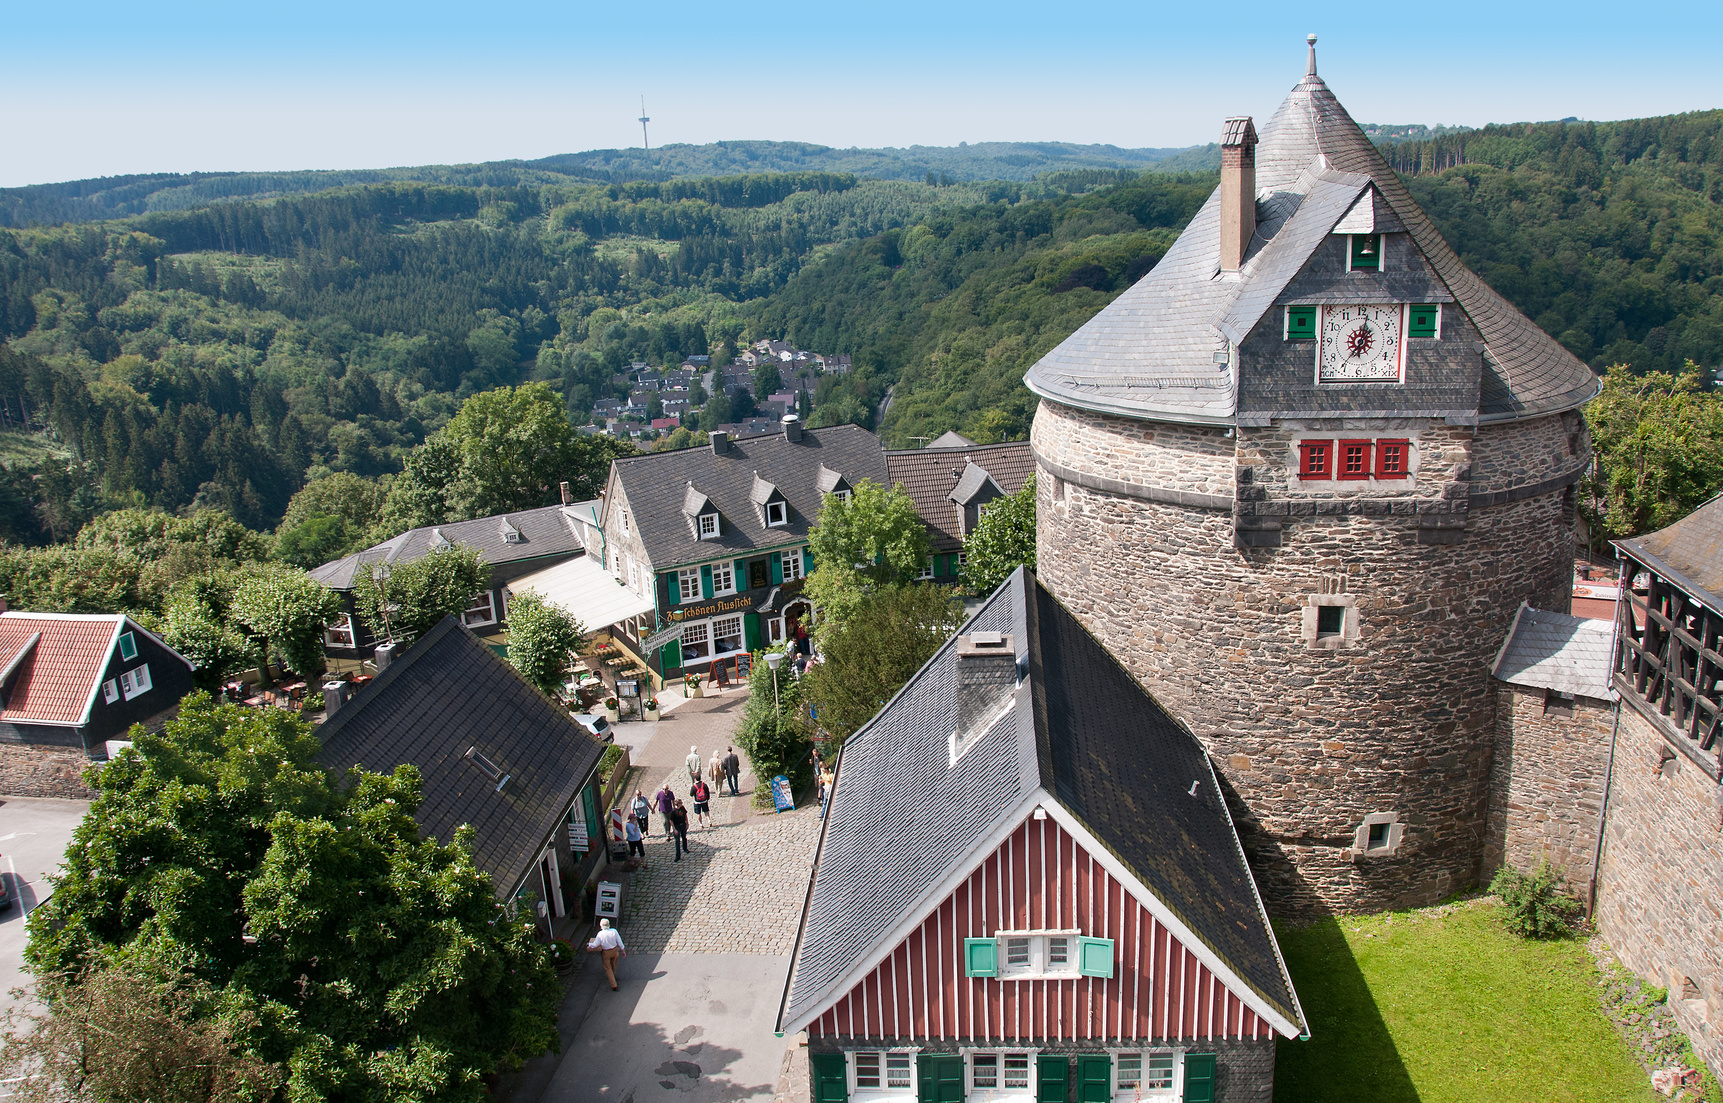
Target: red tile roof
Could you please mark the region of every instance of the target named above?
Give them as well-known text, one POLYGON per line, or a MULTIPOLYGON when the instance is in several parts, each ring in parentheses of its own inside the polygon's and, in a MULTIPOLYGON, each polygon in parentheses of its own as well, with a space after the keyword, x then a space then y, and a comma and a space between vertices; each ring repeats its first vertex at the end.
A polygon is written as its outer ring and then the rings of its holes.
POLYGON ((937 553, 961 548, 956 508, 949 497, 969 461, 984 469, 1006 494, 1016 494, 1034 471, 1034 458, 1027 441, 966 447, 936 448, 886 452, 888 478, 895 484, 902 484, 928 528, 932 547, 937 553))
POLYGON ((113 647, 123 616, 80 616, 10 612, 0 615, 0 670, 8 669, 36 634, 41 636, 13 679, 0 719, 10 722, 32 722, 75 725, 83 721, 113 647))

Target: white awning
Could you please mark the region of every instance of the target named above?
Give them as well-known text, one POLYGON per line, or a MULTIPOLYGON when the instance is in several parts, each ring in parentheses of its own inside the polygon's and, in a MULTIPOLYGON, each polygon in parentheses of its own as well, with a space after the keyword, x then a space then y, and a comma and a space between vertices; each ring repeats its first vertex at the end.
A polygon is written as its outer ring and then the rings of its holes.
POLYGON ((596 559, 583 555, 538 572, 511 581, 507 587, 513 595, 533 593, 574 616, 587 631, 600 630, 640 615, 654 613, 654 601, 649 597, 639 596, 617 581, 596 559))

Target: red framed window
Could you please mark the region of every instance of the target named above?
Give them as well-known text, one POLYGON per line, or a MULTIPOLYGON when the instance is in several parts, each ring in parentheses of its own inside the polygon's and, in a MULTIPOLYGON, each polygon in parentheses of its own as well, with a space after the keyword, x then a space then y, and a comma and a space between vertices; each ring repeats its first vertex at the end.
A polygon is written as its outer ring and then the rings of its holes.
POLYGON ((1338 442, 1335 461, 1336 474, 1338 478, 1360 480, 1369 478, 1372 474, 1373 442, 1369 440, 1342 440, 1338 442))
POLYGON ((1401 479, 1409 476, 1410 443, 1406 440, 1377 440, 1376 445, 1376 457, 1375 472, 1378 479, 1401 479))
POLYGON ((1300 443, 1301 462, 1300 477, 1304 479, 1332 479, 1334 475, 1334 440, 1305 440, 1300 443))

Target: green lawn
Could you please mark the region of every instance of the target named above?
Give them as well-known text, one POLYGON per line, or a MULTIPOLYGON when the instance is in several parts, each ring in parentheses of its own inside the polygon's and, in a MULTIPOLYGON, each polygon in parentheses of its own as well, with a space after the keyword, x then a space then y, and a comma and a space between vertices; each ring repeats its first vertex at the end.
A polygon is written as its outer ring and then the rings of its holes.
POLYGON ((1371 1103, 1589 1103, 1656 1100, 1648 1077, 1600 1009, 1594 963, 1582 941, 1534 942, 1520 940, 1500 927, 1495 904, 1478 902, 1418 912, 1329 919, 1304 928, 1280 927, 1277 932, 1312 1033, 1310 1041, 1282 1041, 1278 1047, 1276 1102, 1367 1100, 1371 1103))

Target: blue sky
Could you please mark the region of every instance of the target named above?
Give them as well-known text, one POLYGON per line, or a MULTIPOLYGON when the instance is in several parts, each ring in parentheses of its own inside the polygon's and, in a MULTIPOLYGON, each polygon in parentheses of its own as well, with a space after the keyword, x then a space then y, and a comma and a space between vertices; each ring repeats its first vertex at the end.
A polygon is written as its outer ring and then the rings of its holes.
POLYGON ((1248 112, 1264 120, 1303 71, 1305 33, 1318 33, 1321 72, 1360 122, 1477 124, 1570 116, 1613 119, 1723 106, 1723 68, 1714 58, 1723 4, 1525 5, 1510 3, 1295 5, 1192 3, 788 3, 638 2, 490 5, 466 3, 52 3, 0 0, 0 187, 127 172, 358 167, 489 160, 639 144, 639 96, 645 94, 654 144, 756 138, 867 146, 1034 139, 1169 147, 1213 140, 1225 115, 1248 112))

